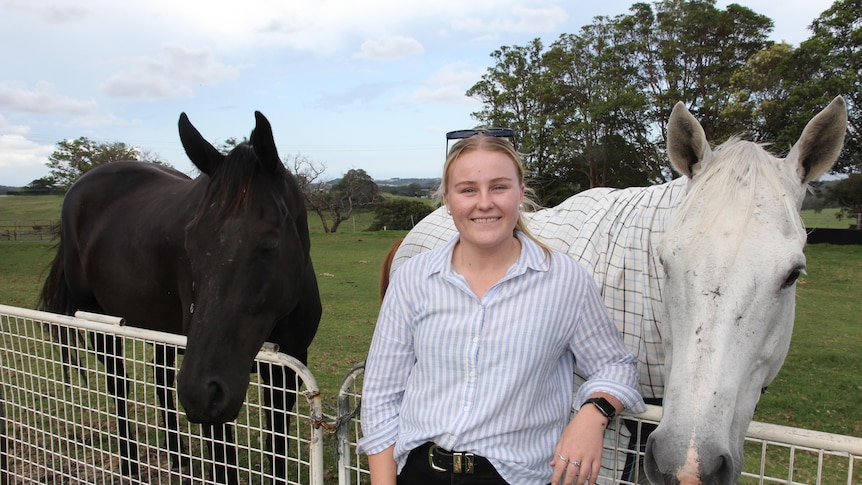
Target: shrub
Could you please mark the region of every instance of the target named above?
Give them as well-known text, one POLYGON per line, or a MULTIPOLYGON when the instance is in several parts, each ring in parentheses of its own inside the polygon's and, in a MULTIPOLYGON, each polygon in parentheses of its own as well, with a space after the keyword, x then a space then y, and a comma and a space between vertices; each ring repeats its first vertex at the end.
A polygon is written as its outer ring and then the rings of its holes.
POLYGON ((418 199, 409 199, 399 198, 386 200, 375 204, 374 210, 375 214, 374 220, 368 230, 370 231, 391 230, 407 230, 412 229, 415 224, 434 210, 428 203, 418 199))

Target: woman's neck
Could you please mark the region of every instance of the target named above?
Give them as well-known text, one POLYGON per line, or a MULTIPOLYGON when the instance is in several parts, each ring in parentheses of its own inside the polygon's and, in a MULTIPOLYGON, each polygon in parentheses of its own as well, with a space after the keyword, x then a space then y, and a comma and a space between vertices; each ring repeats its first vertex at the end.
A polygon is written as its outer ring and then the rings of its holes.
POLYGON ((521 243, 515 235, 506 242, 494 248, 482 248, 463 243, 459 241, 453 250, 452 263, 455 270, 464 277, 477 297, 481 298, 488 289, 502 279, 510 267, 514 264, 521 252, 521 243))

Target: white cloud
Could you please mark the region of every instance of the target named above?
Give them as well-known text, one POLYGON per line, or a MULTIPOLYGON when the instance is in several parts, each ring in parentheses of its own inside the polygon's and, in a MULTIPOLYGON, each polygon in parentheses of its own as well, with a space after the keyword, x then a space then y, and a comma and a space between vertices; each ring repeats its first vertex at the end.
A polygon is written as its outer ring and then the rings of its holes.
POLYGON ((474 68, 463 62, 446 64, 429 78, 426 82, 439 84, 446 83, 459 83, 464 84, 468 83, 472 84, 478 81, 486 71, 484 67, 478 68, 474 68))
POLYGON ((54 149, 54 145, 40 145, 26 138, 20 134, 13 133, 9 134, 0 134, 0 151, 3 155, 0 158, 0 167, 12 167, 43 166, 47 159, 54 149))
POLYGON ((367 40, 361 44, 360 51, 353 55, 354 58, 358 58, 382 60, 393 60, 423 54, 424 49, 421 43, 415 39, 401 36, 391 36, 383 38, 367 40))
POLYGON ((73 22, 91 15, 91 11, 77 5, 43 5, 30 1, 21 1, 7 0, 0 8, 0 10, 5 10, 8 12, 21 11, 30 13, 40 17, 52 23, 60 23, 73 22))
POLYGON ((49 171, 46 165, 48 158, 54 149, 53 145, 40 145, 27 139, 22 134, 13 133, 9 134, 0 134, 0 180, 0 184, 12 186, 24 186, 37 179, 48 175, 49 171))
POLYGON ((19 84, 0 83, 0 111, 57 115, 82 115, 94 112, 97 104, 93 101, 83 101, 56 93, 51 83, 40 81, 32 89, 24 87, 19 84))
POLYGON ((465 90, 462 86, 452 84, 436 87, 422 87, 416 90, 412 95, 412 99, 419 101, 425 101, 438 102, 450 104, 473 105, 479 105, 479 102, 470 98, 465 95, 465 90))
POLYGON ((529 32, 552 31, 567 20, 568 16, 563 8, 555 6, 544 8, 529 8, 515 5, 512 9, 512 15, 501 18, 488 19, 484 17, 469 17, 452 21, 452 29, 457 30, 476 33, 518 33, 529 32))
POLYGON ((104 93, 111 97, 122 98, 145 98, 150 99, 187 97, 192 94, 194 86, 217 83, 226 80, 236 79, 239 74, 239 68, 216 62, 213 53, 208 50, 192 50, 173 44, 168 44, 162 47, 162 56, 158 59, 147 57, 124 58, 116 61, 126 66, 123 71, 110 77, 103 86, 104 93))
POLYGON ((479 102, 463 94, 484 74, 484 69, 472 68, 465 63, 452 63, 444 66, 425 81, 423 86, 412 93, 411 99, 418 101, 440 102, 450 104, 473 105, 479 102))

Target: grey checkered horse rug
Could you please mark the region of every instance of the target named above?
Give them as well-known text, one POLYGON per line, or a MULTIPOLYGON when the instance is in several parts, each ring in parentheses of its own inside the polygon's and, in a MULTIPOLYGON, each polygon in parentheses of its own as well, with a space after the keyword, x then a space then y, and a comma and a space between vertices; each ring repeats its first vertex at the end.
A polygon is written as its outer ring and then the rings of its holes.
MULTIPOLYGON (((672 165, 682 176, 670 182, 655 186, 620 189, 598 188, 579 193, 557 206, 529 214, 531 232, 550 246, 575 258, 591 272, 628 348, 637 356, 643 397, 663 401, 663 419, 646 441, 644 467, 650 481, 659 484, 735 484, 742 471, 744 437, 762 390, 778 374, 790 344, 795 307, 795 281, 804 269, 806 233, 799 214, 807 184, 830 169, 841 151, 847 118, 845 102, 839 97, 810 121, 786 158, 776 158, 758 144, 734 138, 712 150, 699 123, 680 102, 669 119, 667 148, 672 165)), ((404 239, 393 258, 391 271, 395 271, 407 258, 447 242, 457 233, 451 219, 441 207, 418 224, 404 239)), ((611 467, 618 458, 608 451, 603 466, 611 467)))

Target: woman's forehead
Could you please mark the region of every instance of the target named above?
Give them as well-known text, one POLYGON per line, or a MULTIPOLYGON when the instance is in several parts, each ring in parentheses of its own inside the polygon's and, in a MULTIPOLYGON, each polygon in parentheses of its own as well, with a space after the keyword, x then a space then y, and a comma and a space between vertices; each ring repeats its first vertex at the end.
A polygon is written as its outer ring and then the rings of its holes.
POLYGON ((474 176, 481 175, 483 179, 492 178, 518 178, 517 168, 515 163, 508 154, 499 151, 481 150, 475 150, 463 154, 453 161, 450 167, 450 175, 454 177, 474 176))

